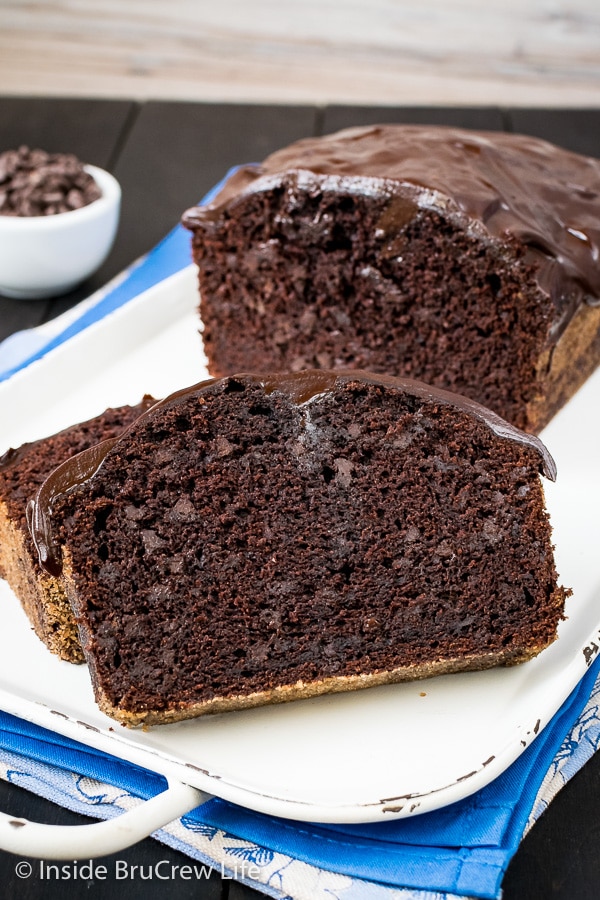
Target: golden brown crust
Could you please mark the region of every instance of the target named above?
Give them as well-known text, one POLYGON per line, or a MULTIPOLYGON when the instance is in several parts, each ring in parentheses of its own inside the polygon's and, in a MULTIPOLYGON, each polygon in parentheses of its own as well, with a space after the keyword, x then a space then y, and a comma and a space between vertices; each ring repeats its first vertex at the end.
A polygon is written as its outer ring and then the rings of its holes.
POLYGON ((547 350, 538 362, 538 376, 539 392, 528 406, 527 415, 530 431, 537 434, 541 431, 593 373, 600 363, 600 306, 581 305, 556 344, 547 350))
POLYGON ((82 663, 84 658, 80 643, 76 622, 64 589, 59 580, 46 573, 36 569, 31 557, 26 536, 10 517, 6 504, 0 501, 0 572, 7 581, 20 602, 33 627, 35 633, 47 646, 49 650, 64 660, 74 663, 82 663))
POLYGON ((347 692, 389 684, 419 680, 441 675, 518 664, 532 658, 545 648, 541 646, 508 651, 504 654, 486 654, 470 658, 460 658, 448 660, 435 660, 418 666, 402 667, 394 670, 349 676, 338 676, 308 683, 299 681, 294 684, 278 686, 270 690, 243 695, 232 695, 224 697, 216 697, 202 703, 186 705, 168 710, 127 711, 114 706, 105 695, 99 693, 97 700, 100 709, 106 714, 129 727, 166 724, 200 716, 282 703, 295 700, 307 699, 324 694, 347 692))

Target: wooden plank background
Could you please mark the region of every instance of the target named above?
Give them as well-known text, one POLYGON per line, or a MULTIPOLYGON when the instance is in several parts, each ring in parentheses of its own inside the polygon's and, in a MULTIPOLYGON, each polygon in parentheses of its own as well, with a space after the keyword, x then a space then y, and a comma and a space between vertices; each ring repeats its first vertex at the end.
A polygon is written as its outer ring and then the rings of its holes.
POLYGON ((0 0, 0 94, 10 94, 285 103, 354 103, 388 105, 430 104, 540 106, 600 106, 600 4, 595 0, 321 0, 65 0, 0 0))

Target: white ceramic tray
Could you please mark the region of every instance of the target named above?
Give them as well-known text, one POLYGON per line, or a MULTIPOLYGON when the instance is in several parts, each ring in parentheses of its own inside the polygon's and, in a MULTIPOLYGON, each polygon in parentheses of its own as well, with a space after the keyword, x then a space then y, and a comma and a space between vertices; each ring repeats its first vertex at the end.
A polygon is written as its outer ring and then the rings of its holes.
MULTIPOLYGON (((294 819, 327 822, 367 822, 401 817, 438 808, 471 794, 502 772, 540 732, 584 673, 600 642, 600 570, 596 563, 600 534, 600 480, 597 472, 599 371, 552 423, 543 436, 558 464, 558 482, 546 484, 547 501, 555 529, 557 563, 562 581, 574 589, 557 642, 532 661, 518 667, 455 675, 210 717, 144 730, 126 730, 99 712, 93 699, 87 668, 59 661, 37 640, 10 589, 0 581, 3 625, 0 635, 0 708, 166 776, 171 780, 259 811, 294 819)), ((115 404, 137 402, 145 391, 158 397, 207 376, 198 331, 195 269, 189 268, 146 293, 0 386, 0 450, 49 434, 115 404)), ((182 795, 181 804, 195 806, 200 796, 194 792, 182 795)))

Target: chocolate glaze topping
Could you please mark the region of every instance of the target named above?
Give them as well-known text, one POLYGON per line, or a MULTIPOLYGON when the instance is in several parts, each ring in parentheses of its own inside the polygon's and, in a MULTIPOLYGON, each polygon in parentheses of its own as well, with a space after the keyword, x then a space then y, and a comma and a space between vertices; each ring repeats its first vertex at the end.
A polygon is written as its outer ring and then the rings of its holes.
POLYGON ((305 182, 307 177, 323 189, 342 192, 356 190, 389 194, 388 223, 382 222, 382 228, 402 227, 422 208, 432 208, 468 217, 481 225, 492 237, 506 240, 512 237, 527 247, 527 260, 536 264, 538 284, 553 299, 560 320, 556 333, 562 330, 561 324, 583 302, 600 305, 600 160, 580 156, 536 138, 499 132, 479 132, 441 127, 384 125, 349 129, 325 137, 304 139, 269 156, 261 165, 240 167, 230 178, 211 204, 186 211, 182 222, 191 229, 207 227, 244 193, 269 187, 286 173, 305 182))
POLYGON ((53 500, 60 494, 91 478, 101 465, 107 454, 116 442, 117 438, 111 438, 73 456, 57 467, 43 483, 39 489, 35 499, 29 502, 27 509, 27 522, 37 551, 40 564, 52 575, 60 574, 61 566, 52 537, 49 520, 53 500))
POLYGON ((431 387, 415 380, 356 371, 307 370, 303 372, 265 375, 248 373, 217 379, 210 379, 179 391, 158 402, 136 420, 119 438, 107 440, 70 458, 53 471, 42 485, 28 509, 28 522, 41 565, 52 574, 57 575, 61 569, 61 555, 52 535, 52 505, 56 498, 93 477, 100 468, 108 453, 121 441, 128 431, 162 408, 174 406, 194 396, 199 397, 234 382, 251 385, 262 385, 266 394, 280 392, 288 396, 293 403, 300 406, 318 400, 341 385, 356 382, 400 390, 428 402, 447 404, 476 417, 499 436, 532 447, 540 456, 540 472, 553 481, 556 477, 556 465, 548 450, 538 437, 525 433, 475 401, 442 389, 431 387))

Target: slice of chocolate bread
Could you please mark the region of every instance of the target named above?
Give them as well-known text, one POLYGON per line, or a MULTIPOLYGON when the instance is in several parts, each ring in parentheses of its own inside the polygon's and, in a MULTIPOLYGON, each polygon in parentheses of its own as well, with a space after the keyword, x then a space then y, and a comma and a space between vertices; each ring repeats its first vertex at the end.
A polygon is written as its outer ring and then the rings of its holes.
POLYGON ((58 468, 39 489, 32 515, 33 534, 45 566, 62 575, 78 623, 98 702, 103 711, 127 724, 168 722, 198 715, 461 670, 522 662, 554 641, 567 592, 558 585, 540 473, 554 477, 553 461, 539 439, 523 433, 472 401, 414 382, 356 372, 311 372, 279 376, 241 375, 208 382, 175 394, 139 418, 121 438, 102 443, 58 468))
POLYGON ((63 461, 102 440, 116 436, 155 401, 146 396, 139 405, 107 410, 99 416, 66 429, 50 437, 7 451, 0 459, 0 576, 6 579, 19 599, 38 636, 52 652, 71 662, 83 662, 83 657, 75 621, 60 583, 40 567, 36 551, 27 525, 26 512, 28 502, 34 498, 39 487, 51 471, 63 461))
POLYGON ((415 378, 470 396, 526 430, 538 433, 596 367, 600 358, 600 163, 526 136, 435 127, 391 125, 347 130, 321 138, 303 140, 269 156, 262 165, 237 170, 210 205, 189 210, 182 220, 193 233, 193 253, 198 266, 204 341, 211 374, 349 367, 415 378))

